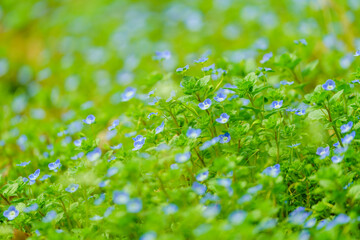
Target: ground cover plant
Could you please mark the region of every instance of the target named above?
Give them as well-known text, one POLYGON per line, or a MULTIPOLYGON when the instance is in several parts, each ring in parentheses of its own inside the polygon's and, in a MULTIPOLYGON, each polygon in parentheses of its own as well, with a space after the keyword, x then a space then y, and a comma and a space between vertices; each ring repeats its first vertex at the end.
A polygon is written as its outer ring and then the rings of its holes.
POLYGON ((196 1, 89 1, 61 1, 51 0, 18 2, 3 0, 0 4, 0 94, 1 98, 0 125, 0 239, 302 239, 360 239, 359 128, 360 49, 359 26, 360 1, 320 1, 238 1, 232 0, 196 1))

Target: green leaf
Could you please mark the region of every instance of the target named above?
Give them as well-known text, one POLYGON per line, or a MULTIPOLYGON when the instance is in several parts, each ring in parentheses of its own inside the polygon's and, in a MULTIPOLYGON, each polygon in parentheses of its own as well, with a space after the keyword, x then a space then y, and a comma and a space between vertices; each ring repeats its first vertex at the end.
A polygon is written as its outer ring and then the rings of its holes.
POLYGON ((341 96, 344 90, 342 90, 338 92, 331 97, 329 102, 332 103, 336 102, 341 96))
POLYGON ((322 110, 318 109, 320 110, 315 110, 309 113, 307 117, 312 120, 318 120, 324 118, 325 116, 322 110))

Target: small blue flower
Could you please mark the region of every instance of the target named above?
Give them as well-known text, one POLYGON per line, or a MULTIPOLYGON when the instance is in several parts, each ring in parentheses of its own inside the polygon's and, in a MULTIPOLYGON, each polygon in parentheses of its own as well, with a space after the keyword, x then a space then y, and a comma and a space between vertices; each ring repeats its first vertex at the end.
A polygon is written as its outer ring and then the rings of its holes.
POLYGON ((259 191, 263 189, 263 185, 261 184, 259 184, 255 186, 248 189, 247 192, 247 193, 251 194, 255 194, 259 191))
POLYGON ((319 230, 326 226, 328 224, 328 220, 326 219, 324 219, 320 221, 317 226, 316 229, 319 230))
POLYGON ((19 211, 15 208, 17 207, 11 206, 5 211, 4 210, 3 216, 7 218, 7 219, 11 221, 12 220, 16 218, 19 214, 19 211))
POLYGON ((296 115, 300 116, 305 115, 306 111, 305 109, 297 109, 295 112, 296 115))
POLYGON ((108 217, 113 211, 115 209, 112 205, 111 207, 108 207, 104 214, 104 217, 108 217))
POLYGON ((88 218, 92 221, 98 221, 102 219, 103 219, 103 217, 96 215, 91 218, 88 218))
POLYGON ((35 174, 30 174, 29 177, 29 183, 30 185, 34 184, 36 179, 39 177, 40 173, 40 169, 38 169, 33 173, 35 174))
POLYGON ((247 194, 243 195, 240 199, 239 198, 237 202, 239 203, 237 204, 240 204, 251 201, 253 197, 249 194, 247 194))
POLYGON ((335 89, 336 85, 334 81, 330 79, 326 81, 322 86, 324 90, 330 91, 334 89, 335 89))
POLYGON ((20 166, 23 167, 28 165, 31 161, 27 162, 23 162, 19 164, 16 164, 16 166, 20 166))
POLYGON ((176 71, 177 73, 181 73, 187 71, 189 69, 189 65, 185 65, 187 66, 181 68, 177 68, 176 71))
POLYGON ((333 163, 339 163, 343 160, 343 156, 336 156, 336 155, 331 158, 331 159, 333 163))
POLYGON ((305 46, 307 46, 307 41, 305 39, 301 39, 299 40, 294 40, 295 45, 296 44, 300 44, 300 43, 304 45, 305 46))
POLYGON ((360 50, 357 50, 355 53, 354 57, 355 55, 355 57, 360 56, 360 50))
POLYGON ((353 126, 353 122, 351 121, 347 122, 349 123, 343 125, 340 127, 341 131, 341 133, 345 133, 351 130, 352 126, 353 126))
POLYGON ((214 138, 205 142, 204 143, 203 145, 198 148, 202 151, 210 147, 219 142, 220 138, 221 137, 214 137, 214 138))
POLYGON ((344 139, 343 137, 342 140, 343 144, 350 144, 355 137, 355 133, 356 135, 355 131, 353 131, 349 134, 345 135, 344 139))
POLYGON ((115 150, 119 149, 124 145, 121 143, 119 144, 114 146, 110 146, 111 149, 115 150))
POLYGON ((316 218, 313 218, 309 219, 306 223, 305 221, 304 228, 311 228, 315 226, 317 221, 316 218))
POLYGON ((101 193, 99 197, 100 198, 95 199, 94 201, 94 205, 98 206, 99 205, 105 200, 105 193, 101 193))
POLYGON ((94 150, 87 153, 86 156, 88 160, 92 162, 98 160, 101 156, 102 153, 100 148, 95 148, 94 150))
POLYGON ((205 101, 198 104, 199 108, 203 110, 204 110, 208 109, 211 105, 212 103, 210 99, 206 99, 205 101))
POLYGON ((304 207, 299 207, 294 210, 294 211, 289 214, 289 218, 288 221, 296 225, 300 225, 304 224, 304 223, 308 217, 313 213, 311 212, 307 212, 304 207))
POLYGON ((202 212, 203 217, 207 219, 216 217, 220 212, 221 211, 221 207, 220 204, 211 204, 207 206, 206 206, 203 211, 203 214, 202 212))
POLYGON ((128 203, 130 199, 129 194, 123 191, 120 191, 116 190, 114 191, 113 192, 113 201, 114 203, 119 205, 123 205, 128 203))
POLYGON ((277 165, 267 167, 267 168, 263 170, 262 174, 269 176, 274 178, 278 176, 280 172, 280 164, 275 164, 277 165))
POLYGON ((220 116, 220 118, 217 118, 216 121, 222 124, 227 123, 229 119, 229 115, 225 113, 222 113, 220 116))
POLYGON ((215 70, 215 64, 213 64, 207 67, 204 67, 203 66, 202 71, 206 72, 211 70, 215 70))
POLYGON ((204 195, 207 189, 206 185, 201 184, 195 181, 194 183, 193 181, 192 187, 193 191, 197 194, 200 195, 204 195))
POLYGON ((78 184, 70 184, 65 190, 70 193, 72 193, 76 192, 79 186, 78 184))
POLYGON ((223 144, 226 143, 228 143, 231 139, 231 138, 229 133, 226 133, 222 135, 219 135, 219 142, 223 144))
POLYGON ((178 210, 179 209, 177 205, 172 203, 169 204, 163 207, 163 210, 166 215, 170 215, 176 213, 178 210))
POLYGON ((118 120, 114 120, 112 124, 110 124, 112 125, 108 127, 109 132, 110 131, 114 129, 115 127, 119 125, 120 121, 118 120))
POLYGON ((114 175, 118 172, 118 168, 116 167, 112 167, 108 169, 106 176, 109 177, 110 177, 114 175))
POLYGON ((132 87, 129 87, 125 89, 124 93, 121 94, 122 101, 124 102, 128 101, 134 97, 136 92, 136 89, 132 87))
POLYGON ((200 136, 201 132, 201 129, 194 129, 190 127, 189 128, 186 134, 187 137, 190 138, 194 139, 200 136))
POLYGON ((330 153, 329 148, 329 146, 325 147, 326 148, 321 147, 317 148, 317 150, 316 154, 320 156, 320 159, 323 159, 327 157, 327 155, 328 157, 330 153))
POLYGON ((201 63, 202 64, 206 62, 207 60, 208 62, 208 58, 203 56, 201 57, 197 60, 194 60, 195 63, 201 63))
POLYGON ((204 181, 208 178, 209 174, 209 171, 205 171, 200 173, 196 176, 196 180, 200 182, 204 181))
POLYGON ((86 139, 86 137, 81 137, 83 138, 78 139, 73 142, 75 146, 80 147, 82 143, 82 141, 86 139))
POLYGON ((108 179, 103 181, 102 180, 99 184, 99 187, 103 188, 104 187, 105 187, 109 184, 110 180, 108 179))
POLYGON ((283 80, 279 82, 281 83, 279 84, 284 85, 291 85, 295 82, 294 81, 288 82, 290 81, 283 80))
POLYGON ((214 98, 215 101, 220 102, 224 101, 227 97, 227 95, 225 93, 221 92, 219 92, 214 98))
POLYGON ((23 211, 27 213, 32 212, 37 210, 39 206, 37 205, 39 204, 35 203, 31 205, 30 206, 23 209, 23 211))
POLYGON ((247 214, 245 211, 241 210, 237 210, 233 211, 228 217, 228 222, 229 220, 230 224, 235 225, 239 225, 244 222, 245 218, 246 218, 247 214))
POLYGON ((179 167, 177 163, 173 163, 175 164, 171 164, 170 168, 173 170, 175 170, 179 169, 179 167))
POLYGON ((261 63, 263 64, 264 63, 268 61, 273 57, 273 53, 271 52, 266 54, 265 54, 260 62, 261 63))
POLYGON ((56 218, 57 214, 54 210, 52 210, 48 212, 44 218, 43 216, 42 222, 46 223, 50 222, 56 218))
POLYGON ((155 54, 155 56, 153 56, 154 61, 155 60, 159 60, 159 61, 163 60, 167 60, 171 58, 171 54, 170 51, 166 51, 160 52, 161 51, 156 51, 155 54))
POLYGON ((159 113, 151 112, 147 117, 149 120, 152 115, 157 115, 159 113))
POLYGON ((43 175, 43 177, 39 180, 42 181, 43 181, 51 177, 51 175, 48 175, 47 174, 43 175))
POLYGON ((189 160, 191 155, 191 153, 190 152, 186 152, 184 153, 180 153, 175 155, 175 161, 178 163, 183 163, 189 160))
POLYGON ((142 203, 141 199, 137 198, 136 198, 129 200, 126 204, 126 206, 127 212, 132 213, 137 213, 141 211, 142 209, 142 203))
POLYGON ((271 103, 271 107, 274 109, 278 109, 282 107, 283 101, 284 100, 280 100, 278 101, 274 101, 271 103))
POLYGON ((138 150, 142 148, 145 142, 146 137, 145 139, 142 135, 137 135, 134 139, 133 137, 134 143, 134 148, 132 149, 133 151, 138 150))
POLYGON ((157 236, 156 232, 152 231, 148 231, 150 232, 147 232, 140 236, 139 240, 156 240, 157 236))
POLYGON ((300 145, 302 143, 295 143, 297 144, 288 145, 288 147, 293 148, 294 148, 300 145))
POLYGON ((90 125, 95 122, 95 116, 93 115, 88 115, 86 119, 82 121, 85 123, 89 125, 90 125))
POLYGON ((163 121, 160 126, 156 127, 155 132, 155 134, 161 133, 164 129, 164 121, 163 121))

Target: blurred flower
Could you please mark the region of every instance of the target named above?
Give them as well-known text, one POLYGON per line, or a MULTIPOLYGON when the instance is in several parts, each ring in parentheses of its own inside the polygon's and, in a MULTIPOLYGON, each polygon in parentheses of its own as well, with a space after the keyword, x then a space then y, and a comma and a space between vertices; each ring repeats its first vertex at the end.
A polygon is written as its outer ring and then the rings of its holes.
POLYGON ((282 107, 283 101, 284 100, 280 100, 278 101, 274 101, 271 103, 271 107, 274 109, 278 109, 282 107))
POLYGON ((200 173, 196 176, 196 180, 200 182, 204 181, 208 178, 209 174, 209 171, 205 171, 200 173))
POLYGON ((108 169, 106 176, 110 178, 111 177, 117 173, 118 172, 118 168, 116 167, 112 167, 108 169))
POLYGON ((155 132, 155 134, 161 133, 164 129, 164 121, 163 121, 160 126, 156 127, 155 132))
POLYGON ((37 205, 39 204, 35 203, 31 205, 30 206, 23 209, 23 211, 27 213, 32 212, 37 210, 39 206, 37 205))
POLYGON ((145 139, 142 135, 137 135, 134 139, 133 137, 134 143, 134 148, 132 149, 133 151, 138 150, 142 148, 145 142, 146 137, 145 139))
POLYGON ((260 62, 262 64, 268 61, 273 57, 273 53, 271 52, 266 54, 265 54, 260 62))
POLYGON ((355 137, 356 132, 354 131, 353 131, 349 134, 345 135, 344 139, 343 137, 342 139, 342 143, 345 144, 350 144, 355 137))
POLYGON ((34 184, 36 179, 38 178, 40 173, 40 169, 37 169, 34 173, 29 175, 29 183, 30 185, 34 184))
POLYGON ((343 160, 343 156, 333 156, 331 159, 333 163, 339 163, 343 160))
POLYGON ((224 101, 227 97, 227 95, 222 92, 219 92, 214 98, 215 101, 220 102, 224 101))
POLYGON ((280 164, 275 164, 277 165, 267 167, 265 170, 263 170, 262 174, 272 177, 274 177, 274 178, 278 176, 280 172, 280 164))
POLYGON ((152 231, 148 231, 150 232, 147 232, 140 236, 139 240, 154 240, 158 237, 157 236, 156 232, 152 231))
POLYGON ((183 163, 189 160, 191 155, 191 153, 190 152, 186 152, 184 153, 180 153, 175 155, 175 161, 178 163, 183 163))
POLYGON ((189 65, 185 65, 187 66, 181 68, 177 68, 176 71, 177 73, 181 73, 187 71, 189 69, 189 65))
POLYGON ((296 225, 300 225, 304 224, 305 220, 313 213, 311 212, 307 212, 304 207, 299 207, 289 214, 289 216, 288 221, 296 225))
POLYGON ((113 202, 116 204, 121 205, 126 204, 128 203, 130 198, 128 193, 127 193, 123 191, 120 191, 117 190, 113 191, 113 202))
POLYGON ((190 127, 189 128, 187 131, 186 136, 189 138, 195 139, 195 138, 199 137, 201 133, 201 129, 194 129, 190 127))
POLYGON ((136 198, 129 200, 126 204, 126 206, 127 212, 132 213, 137 213, 141 211, 142 209, 142 203, 141 199, 137 198, 136 198))
POLYGON ((119 144, 114 146, 110 146, 111 149, 114 150, 120 149, 123 145, 122 143, 119 144))
POLYGON ((47 174, 43 175, 43 177, 39 180, 42 181, 43 181, 51 177, 51 175, 48 175, 47 174))
POLYGON ((86 119, 82 121, 85 123, 89 125, 90 125, 95 122, 95 116, 93 115, 88 115, 86 119))
POLYGON ((220 213, 221 209, 221 208, 220 204, 210 204, 210 205, 205 207, 202 214, 204 218, 213 218, 215 217, 220 213))
POLYGON ((100 148, 96 147, 98 148, 96 148, 92 151, 88 152, 86 155, 87 159, 92 162, 98 160, 101 156, 102 153, 100 148))
POLYGON ((206 62, 207 60, 208 62, 208 58, 203 56, 204 57, 200 57, 199 59, 193 61, 196 63, 201 63, 202 64, 206 62))
POLYGON ((236 210, 231 213, 230 214, 228 217, 228 222, 229 220, 230 224, 234 225, 238 225, 242 223, 242 221, 243 223, 247 215, 247 213, 245 211, 241 210, 236 210))
POLYGON ((155 60, 167 60, 171 58, 171 54, 170 51, 166 51, 160 52, 161 51, 157 51, 155 52, 155 56, 153 56, 154 61, 155 60))
POLYGON ((121 94, 122 101, 124 102, 128 101, 134 97, 136 92, 136 89, 132 87, 129 87, 125 89, 124 93, 121 94))
POLYGON ((23 167, 28 165, 31 161, 27 162, 23 162, 19 164, 16 164, 16 166, 20 166, 23 167))
POLYGON ((206 185, 201 184, 195 181, 194 183, 193 181, 192 188, 193 190, 196 194, 201 195, 205 194, 205 193, 207 189, 206 185))
POLYGON ((351 121, 347 122, 349 123, 343 125, 340 127, 341 131, 341 133, 345 133, 351 130, 352 126, 353 126, 353 122, 351 121))
POLYGON ((74 193, 76 190, 77 192, 77 190, 79 186, 78 184, 70 184, 65 190, 70 193, 74 193))
POLYGON ((117 119, 118 120, 114 120, 112 124, 110 124, 112 125, 108 127, 109 132, 110 131, 114 129, 115 127, 119 125, 120 121, 117 119))
POLYGON ((170 215, 176 213, 178 210, 179 209, 177 205, 172 203, 169 204, 163 207, 163 211, 166 215, 170 215))
POLYGON ((54 210, 52 210, 48 212, 44 218, 43 216, 42 222, 46 223, 50 222, 56 218, 57 214, 54 210))

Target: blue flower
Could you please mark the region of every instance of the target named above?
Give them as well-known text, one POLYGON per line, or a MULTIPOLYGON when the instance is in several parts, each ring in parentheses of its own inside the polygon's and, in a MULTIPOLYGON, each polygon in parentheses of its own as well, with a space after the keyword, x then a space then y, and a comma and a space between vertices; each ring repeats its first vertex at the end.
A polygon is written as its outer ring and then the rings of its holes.
POLYGON ((109 177, 110 177, 114 175, 118 172, 118 168, 116 167, 112 167, 108 169, 106 176, 109 177))
POLYGON ((306 111, 305 109, 297 109, 295 112, 296 115, 300 116, 305 115, 306 111))
POLYGON ((203 56, 201 57, 197 60, 194 60, 195 63, 201 63, 202 64, 206 62, 207 60, 208 62, 208 58, 203 56))
POLYGON ((116 150, 121 148, 123 144, 121 143, 119 144, 114 146, 110 146, 111 149, 116 150))
POLYGON ((156 232, 152 231, 148 231, 150 232, 147 232, 140 236, 139 240, 156 240, 157 236, 156 232))
POLYGON ((259 191, 263 189, 263 185, 261 184, 259 184, 255 186, 248 189, 247 192, 247 193, 251 194, 255 194, 259 191))
POLYGON ((207 100, 203 100, 205 101, 198 104, 198 105, 200 109, 204 110, 208 109, 211 105, 212 103, 210 99, 205 99, 207 100))
POLYGON ((316 229, 319 230, 326 226, 328 224, 328 220, 326 219, 324 219, 320 221, 317 226, 316 229))
POLYGON ((95 116, 93 115, 88 115, 84 121, 83 119, 83 122, 89 125, 90 125, 95 122, 95 116))
POLYGON ((179 169, 179 168, 178 164, 174 163, 175 164, 171 164, 170 168, 173 170, 175 170, 179 169))
POLYGON ((120 121, 118 120, 114 120, 110 127, 108 127, 109 132, 110 131, 114 129, 115 127, 119 125, 120 121))
POLYGON ((37 205, 39 204, 35 203, 31 205, 30 206, 23 209, 23 211, 27 213, 32 212, 37 210, 39 206, 37 205))
POLYGON ((92 221, 98 221, 104 218, 98 215, 96 215, 91 218, 88 218, 92 221))
POLYGON ((226 133, 222 135, 219 135, 219 142, 223 144, 226 143, 228 143, 231 139, 231 138, 229 133, 226 133))
POLYGON ((159 60, 159 61, 163 60, 167 60, 171 58, 171 54, 170 51, 166 51, 160 52, 161 51, 156 51, 155 54, 155 56, 153 56, 154 61, 155 60, 159 60))
POLYGON ((130 200, 129 200, 126 205, 127 212, 132 213, 137 213, 141 211, 142 209, 142 203, 141 199, 137 198, 135 198, 130 200))
POLYGON ((355 57, 360 56, 360 50, 357 50, 355 53, 354 57, 355 55, 355 57))
POLYGON ((108 217, 113 211, 115 209, 112 205, 111 207, 108 207, 104 214, 104 217, 108 217))
POLYGON ((163 207, 163 211, 166 215, 170 215, 176 213, 178 210, 179 209, 177 205, 172 203, 169 204, 163 207))
POLYGON ((86 156, 88 160, 92 162, 98 160, 101 156, 102 153, 100 148, 95 148, 94 150, 87 153, 86 156))
POLYGON ((278 101, 274 101, 271 103, 271 107, 274 109, 278 109, 282 107, 283 101, 284 100, 280 100, 278 101))
POLYGON ((330 153, 329 148, 329 146, 325 147, 326 148, 321 147, 317 148, 317 150, 316 154, 320 156, 320 159, 323 159, 327 157, 327 155, 328 157, 330 153))
POLYGON ((121 94, 122 101, 124 102, 128 101, 134 97, 136 92, 136 89, 132 87, 129 87, 125 89, 124 93, 121 94))
POLYGON ((290 81, 283 80, 279 82, 281 83, 279 84, 284 85, 291 85, 295 82, 294 81, 288 82, 290 81))
POLYGON ((262 174, 272 177, 274 177, 274 178, 278 176, 280 172, 280 164, 275 164, 277 165, 267 167, 267 168, 263 170, 262 174))
POLYGON ((206 185, 201 184, 195 181, 194 183, 193 181, 192 187, 193 191, 197 194, 200 195, 204 195, 207 189, 206 185))
POLYGON ((204 181, 208 178, 209 174, 209 171, 205 171, 200 173, 196 176, 196 180, 200 182, 204 181))
POLYGON ((70 184, 65 190, 70 193, 72 193, 76 192, 79 186, 78 184, 70 184))
POLYGON ((187 66, 181 68, 177 68, 176 71, 177 73, 181 73, 187 71, 189 69, 189 65, 185 65, 187 66))
POLYGON ((208 141, 204 142, 204 144, 198 148, 201 150, 202 151, 210 147, 218 142, 219 142, 220 138, 221 137, 214 137, 214 138, 208 141))
POLYGON ((353 131, 349 134, 345 135, 344 139, 343 137, 342 140, 343 144, 350 144, 355 137, 355 133, 356 135, 355 131, 353 131))
POLYGON ((338 215, 331 221, 327 224, 326 229, 327 230, 329 230, 338 225, 342 225, 347 223, 350 222, 351 218, 345 214, 340 214, 338 215))
POLYGON ((206 72, 211 70, 215 70, 215 64, 213 64, 207 67, 204 67, 203 66, 202 71, 206 72))
POLYGON ((297 144, 288 145, 288 147, 293 148, 294 148, 300 145, 302 143, 295 143, 297 144))
POLYGON ((273 53, 271 52, 266 54, 265 54, 260 62, 261 63, 263 64, 264 63, 268 61, 273 57, 273 53))
POLYGON ((132 149, 133 151, 138 150, 142 148, 145 142, 146 137, 145 139, 142 135, 137 135, 134 139, 133 137, 134 143, 134 148, 132 149))
POLYGON ((199 137, 201 133, 201 129, 194 129, 190 127, 189 128, 187 131, 186 136, 189 138, 195 139, 195 138, 199 137))
POLYGON ((28 165, 31 161, 27 162, 23 162, 19 164, 16 164, 16 166, 20 166, 23 167, 28 165))
POLYGON ((227 123, 229 119, 229 115, 225 113, 222 113, 220 116, 220 118, 217 118, 216 121, 222 124, 227 123))
POLYGON ((159 113, 151 112, 147 117, 149 120, 152 115, 157 115, 159 113))
POLYGON ((295 45, 296 44, 300 44, 300 43, 304 45, 305 46, 307 46, 307 41, 305 39, 301 39, 299 40, 294 40, 295 45))
POLYGON ((343 160, 343 156, 336 156, 336 155, 331 158, 331 159, 333 163, 339 163, 343 160))
POLYGON ((351 121, 347 122, 349 123, 343 125, 340 127, 341 131, 341 133, 345 133, 351 130, 352 126, 353 126, 353 122, 351 121))
POLYGON ((178 163, 183 163, 189 160, 191 155, 191 153, 190 152, 186 152, 184 153, 180 153, 175 155, 175 161, 178 163))
POLYGON ((237 203, 240 204, 251 201, 253 197, 249 194, 247 194, 243 195, 240 199, 238 199, 237 203))
POLYGON ((311 212, 307 212, 304 207, 299 207, 294 210, 294 211, 289 214, 289 218, 288 221, 296 225, 300 225, 304 224, 304 223, 308 217, 313 213, 311 212))
POLYGON ((99 187, 103 188, 104 187, 105 187, 109 184, 110 180, 108 179, 103 181, 102 180, 99 184, 99 187))
POLYGON ((54 210, 52 210, 48 212, 44 218, 43 216, 42 222, 46 223, 50 222, 56 218, 57 214, 54 210))
POLYGON ((3 216, 7 218, 8 220, 12 220, 16 218, 19 214, 19 211, 15 208, 17 207, 11 206, 5 211, 4 210, 3 216))
POLYGON ((161 133, 164 129, 164 121, 163 121, 160 126, 156 127, 155 132, 155 134, 161 133))
POLYGON ((120 191, 116 190, 114 191, 113 192, 113 201, 114 203, 119 205, 123 205, 128 203, 130 199, 129 194, 123 191, 120 191))
POLYGON ((220 102, 224 101, 227 97, 227 95, 225 93, 221 92, 219 92, 214 98, 215 101, 220 102))
POLYGON ((326 81, 322 86, 324 90, 330 91, 334 89, 335 89, 336 86, 334 81, 330 79, 326 81))
POLYGON ((221 208, 220 204, 211 204, 207 206, 204 209, 202 214, 204 218, 213 218, 215 217, 220 213, 221 209, 221 208))
POLYGON ((34 184, 36 179, 38 178, 40 173, 40 169, 37 169, 34 173, 29 175, 29 183, 30 185, 34 184))
POLYGON ((316 218, 313 218, 309 219, 306 223, 305 221, 304 228, 311 228, 315 226, 316 224, 316 220, 317 222, 316 218))
POLYGON ((80 147, 82 143, 82 141, 86 139, 86 137, 81 137, 83 138, 78 139, 73 142, 75 146, 80 147))
POLYGON ((245 211, 241 210, 237 210, 233 211, 228 217, 228 222, 229 220, 230 224, 235 225, 239 225, 244 222, 245 218, 246 218, 247 214, 245 211))
POLYGON ((39 180, 42 181, 43 181, 51 177, 51 175, 48 175, 47 174, 43 175, 43 177, 39 180))
POLYGON ((105 193, 101 193, 99 197, 100 198, 95 199, 94 201, 94 205, 98 206, 99 205, 105 200, 105 193))

